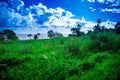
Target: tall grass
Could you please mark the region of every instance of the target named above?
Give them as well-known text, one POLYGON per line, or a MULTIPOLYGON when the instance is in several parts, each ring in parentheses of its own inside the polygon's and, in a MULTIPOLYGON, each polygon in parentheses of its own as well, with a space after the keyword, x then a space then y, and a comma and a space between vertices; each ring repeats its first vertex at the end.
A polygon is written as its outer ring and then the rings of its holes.
POLYGON ((40 40, 30 40, 18 41, 14 41, 10 43, 2 44, 0 44, 0 79, 3 80, 33 80, 83 80, 119 80, 120 78, 119 76, 120 74, 119 68, 120 64, 120 53, 119 55, 120 49, 119 50, 120 42, 120 35, 117 35, 113 32, 103 32, 105 33, 100 33, 94 34, 94 33, 86 35, 79 37, 56 38, 52 39, 40 40), (3 64, 7 64, 8 65, 3 65, 3 64))

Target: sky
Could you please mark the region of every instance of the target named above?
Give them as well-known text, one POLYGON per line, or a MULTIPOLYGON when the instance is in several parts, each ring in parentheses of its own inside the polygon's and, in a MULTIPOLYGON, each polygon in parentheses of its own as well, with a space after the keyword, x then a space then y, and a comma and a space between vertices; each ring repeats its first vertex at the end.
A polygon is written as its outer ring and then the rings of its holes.
POLYGON ((14 31, 17 34, 20 39, 27 39, 27 36, 24 35, 29 34, 34 34, 41 33, 40 37, 43 38, 47 38, 47 31, 49 30, 53 30, 54 32, 58 31, 57 32, 61 33, 65 36, 66 36, 71 33, 70 29, 74 27, 78 24, 82 25, 81 30, 82 31, 86 33, 89 30, 93 30, 93 27, 97 24, 96 22, 99 17, 102 21, 101 26, 103 25, 107 28, 114 28, 115 24, 120 21, 120 0, 0 0, 0 30, 6 29, 10 29, 14 31))

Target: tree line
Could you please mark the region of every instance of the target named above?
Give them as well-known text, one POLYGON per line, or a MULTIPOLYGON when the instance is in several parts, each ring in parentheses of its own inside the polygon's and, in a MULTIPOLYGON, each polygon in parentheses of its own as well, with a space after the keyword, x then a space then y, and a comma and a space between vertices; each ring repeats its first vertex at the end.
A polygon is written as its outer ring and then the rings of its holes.
MULTIPOLYGON (((113 31, 117 33, 115 34, 120 34, 120 22, 117 22, 115 26, 114 25, 114 29, 110 28, 108 29, 104 26, 99 25, 101 24, 101 19, 99 17, 97 20, 97 24, 93 27, 93 31, 88 31, 88 33, 86 34, 93 33, 99 32, 103 32, 108 31, 106 32, 111 31, 113 31)), ((78 23, 77 28, 71 28, 72 34, 67 35, 70 36, 80 36, 85 34, 84 32, 80 31, 81 27, 80 23, 79 25, 78 23)))
MULTIPOLYGON (((97 24, 93 27, 93 31, 88 31, 87 35, 88 34, 91 33, 95 32, 93 33, 100 32, 109 31, 113 31, 117 33, 115 34, 120 34, 120 22, 117 22, 115 26, 114 25, 114 29, 110 29, 112 28, 108 29, 104 26, 99 25, 101 24, 101 20, 99 17, 97 20, 97 24)), ((7 29, 0 31, 0 42, 3 42, 7 40, 8 41, 14 40, 18 40, 18 37, 17 37, 15 32, 11 30, 7 29)), ((84 32, 80 31, 81 29, 81 25, 79 24, 77 24, 77 28, 71 28, 72 34, 67 35, 70 36, 80 36, 86 34, 84 32)), ((63 37, 63 35, 62 34, 58 32, 54 32, 53 30, 49 30, 47 33, 47 35, 50 39, 51 38, 63 37)), ((39 33, 33 35, 31 34, 26 35, 31 39, 32 36, 35 36, 33 37, 35 40, 39 38, 37 37, 41 34, 39 33)))
MULTIPOLYGON (((53 30, 49 30, 47 33, 47 37, 52 38, 63 37, 63 35, 62 34, 58 32, 54 32, 53 30)), ((41 34, 39 33, 38 33, 34 35, 30 34, 26 35, 30 38, 28 39, 32 39, 32 35, 34 40, 35 38, 35 40, 39 38, 37 37, 41 34)))

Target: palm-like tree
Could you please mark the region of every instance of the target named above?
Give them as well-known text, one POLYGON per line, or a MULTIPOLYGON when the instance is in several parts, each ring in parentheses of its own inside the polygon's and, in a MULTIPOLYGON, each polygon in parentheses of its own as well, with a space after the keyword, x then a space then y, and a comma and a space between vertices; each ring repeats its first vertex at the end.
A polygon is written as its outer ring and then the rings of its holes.
POLYGON ((95 25, 93 29, 94 29, 95 32, 101 31, 100 22, 101 24, 101 19, 99 17, 97 20, 97 25, 95 25))
POLYGON ((31 40, 32 35, 33 34, 29 34, 26 36, 30 37, 31 40))

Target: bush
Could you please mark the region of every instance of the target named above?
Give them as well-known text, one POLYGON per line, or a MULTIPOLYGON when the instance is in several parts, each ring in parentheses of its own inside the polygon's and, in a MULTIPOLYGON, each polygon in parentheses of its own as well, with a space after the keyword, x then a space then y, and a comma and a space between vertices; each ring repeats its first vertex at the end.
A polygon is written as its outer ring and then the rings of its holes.
POLYGON ((89 69, 94 68, 94 64, 89 62, 84 62, 82 65, 81 69, 84 71, 88 71, 89 69))
POLYGON ((120 36, 119 36, 112 32, 105 32, 103 33, 97 33, 97 34, 93 36, 95 37, 90 39, 92 39, 92 45, 88 48, 94 52, 100 52, 111 51, 115 51, 119 50, 120 42, 120 36))
POLYGON ((8 69, 6 68, 13 67, 22 63, 24 61, 19 60, 15 58, 8 58, 10 59, 5 59, 0 61, 0 64, 3 64, 5 66, 0 66, 0 71, 3 71, 8 69))
POLYGON ((79 43, 74 42, 72 43, 68 43, 66 47, 66 50, 73 55, 75 55, 79 53, 81 53, 81 51, 79 43))

